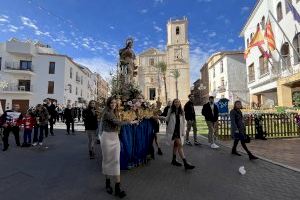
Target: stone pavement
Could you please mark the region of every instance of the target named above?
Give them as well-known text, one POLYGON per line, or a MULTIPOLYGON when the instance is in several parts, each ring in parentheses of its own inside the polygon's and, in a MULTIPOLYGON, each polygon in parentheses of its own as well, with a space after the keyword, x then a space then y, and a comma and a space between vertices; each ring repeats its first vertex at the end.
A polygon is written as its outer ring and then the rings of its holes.
MULTIPOLYGON (((182 200, 186 199, 193 200, 262 200, 274 199, 279 200, 295 200, 300 199, 300 173, 261 160, 249 161, 246 156, 238 157, 229 154, 230 150, 224 147, 218 150, 213 150, 203 141, 200 147, 191 147, 185 146, 185 150, 188 160, 197 166, 195 170, 186 172, 183 168, 174 167, 170 165, 171 155, 171 147, 166 145, 162 137, 163 156, 158 156, 147 165, 128 171, 122 172, 122 183, 128 194, 125 199, 138 200, 182 200), (243 176, 238 173, 238 168, 243 165, 248 172, 243 176)), ((0 187, 1 199, 13 200, 22 199, 34 200, 38 199, 49 200, 74 200, 117 199, 105 193, 104 188, 104 178, 101 172, 99 153, 97 160, 89 160, 87 149, 87 138, 82 131, 75 136, 67 136, 63 130, 55 130, 56 136, 46 138, 45 145, 49 148, 32 148, 24 149, 15 147, 11 135, 10 142, 10 149, 6 152, 0 152, 0 187)))
MULTIPOLYGON (((294 168, 298 169, 300 172, 300 155, 299 157, 300 149, 300 138, 291 138, 289 139, 269 139, 265 141, 261 140, 252 140, 250 144, 246 144, 249 148, 254 154, 284 165, 294 168)), ((232 141, 222 141, 221 143, 225 145, 225 146, 232 147, 232 141)), ((238 150, 243 151, 243 150, 239 144, 239 146, 238 150)))

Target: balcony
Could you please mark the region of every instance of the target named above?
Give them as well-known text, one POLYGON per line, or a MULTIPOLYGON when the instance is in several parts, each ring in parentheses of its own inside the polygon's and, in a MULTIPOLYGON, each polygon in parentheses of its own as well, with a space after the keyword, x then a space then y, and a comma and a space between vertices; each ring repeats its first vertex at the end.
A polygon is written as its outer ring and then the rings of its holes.
POLYGON ((32 91, 33 86, 31 85, 24 85, 12 84, 8 84, 6 88, 0 89, 0 93, 13 94, 33 94, 33 89, 32 91))
POLYGON ((5 62, 4 69, 5 72, 17 74, 26 74, 33 75, 35 74, 32 68, 33 68, 32 64, 25 66, 21 66, 21 63, 19 62, 5 62))
POLYGON ((9 41, 7 42, 6 43, 6 51, 10 53, 22 55, 34 55, 34 52, 35 48, 33 44, 28 42, 14 41, 9 41))

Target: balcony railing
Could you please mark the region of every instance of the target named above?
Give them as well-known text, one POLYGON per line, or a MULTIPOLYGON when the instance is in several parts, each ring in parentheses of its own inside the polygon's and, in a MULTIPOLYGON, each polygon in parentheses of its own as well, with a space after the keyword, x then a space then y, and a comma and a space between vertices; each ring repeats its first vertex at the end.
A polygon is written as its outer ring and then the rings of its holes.
POLYGON ((6 87, 2 89, 0 89, 1 91, 10 92, 33 92, 32 90, 33 86, 31 85, 26 85, 28 86, 23 85, 13 84, 8 84, 7 87, 6 87))
POLYGON ((23 67, 20 65, 20 62, 5 62, 5 69, 10 70, 16 70, 29 71, 33 72, 32 67, 33 67, 31 63, 31 66, 23 67))
POLYGON ((226 91, 226 87, 224 86, 219 86, 218 88, 218 92, 225 92, 226 91))

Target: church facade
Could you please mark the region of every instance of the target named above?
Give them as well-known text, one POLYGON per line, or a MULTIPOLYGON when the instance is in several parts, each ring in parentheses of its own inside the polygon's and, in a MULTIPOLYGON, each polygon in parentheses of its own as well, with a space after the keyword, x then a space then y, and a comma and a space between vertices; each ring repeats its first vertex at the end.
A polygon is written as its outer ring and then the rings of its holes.
POLYGON ((167 24, 167 38, 166 51, 162 52, 155 48, 151 48, 138 55, 136 60, 138 67, 138 71, 137 82, 145 98, 151 102, 156 102, 159 96, 162 103, 165 104, 167 93, 167 99, 172 100, 178 97, 181 100, 182 104, 188 101, 188 96, 190 92, 190 68, 189 53, 188 30, 188 22, 187 17, 179 20, 169 20, 167 24), (166 84, 167 92, 165 89, 163 75, 157 67, 158 62, 163 62, 167 64, 166 77, 166 84), (179 72, 179 76, 174 76, 175 69, 179 72))

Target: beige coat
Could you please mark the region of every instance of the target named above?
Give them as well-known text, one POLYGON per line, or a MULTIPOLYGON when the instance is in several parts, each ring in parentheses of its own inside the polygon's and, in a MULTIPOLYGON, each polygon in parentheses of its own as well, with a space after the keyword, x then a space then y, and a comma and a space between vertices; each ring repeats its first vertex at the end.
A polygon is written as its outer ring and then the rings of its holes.
MULTIPOLYGON (((169 142, 170 141, 174 132, 175 128, 176 121, 176 117, 175 113, 171 113, 171 109, 169 109, 168 114, 166 118, 166 120, 168 123, 167 129, 166 130, 166 134, 168 138, 169 142)), ((184 143, 185 129, 185 120, 184 113, 183 113, 180 118, 180 131, 182 144, 184 143)))

